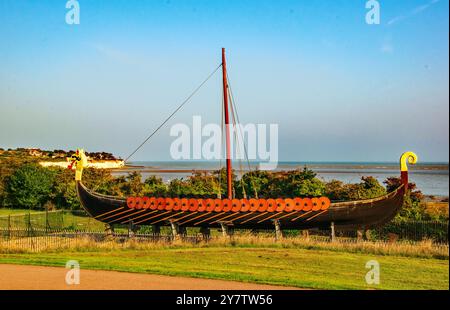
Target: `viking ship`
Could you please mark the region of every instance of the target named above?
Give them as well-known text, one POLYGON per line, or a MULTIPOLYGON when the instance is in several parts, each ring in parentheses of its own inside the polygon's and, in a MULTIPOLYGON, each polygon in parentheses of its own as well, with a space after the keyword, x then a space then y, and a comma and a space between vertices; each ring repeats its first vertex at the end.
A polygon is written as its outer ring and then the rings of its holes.
POLYGON ((227 194, 225 198, 207 199, 200 199, 196 197, 187 198, 159 197, 116 197, 100 194, 87 188, 82 181, 82 172, 87 163, 87 158, 81 148, 71 158, 70 168, 75 167, 76 188, 81 204, 90 216, 106 224, 149 225, 159 226, 170 225, 178 231, 184 230, 188 227, 198 227, 205 229, 216 227, 223 228, 266 229, 275 227, 278 232, 282 229, 308 229, 312 228, 353 229, 368 229, 385 224, 395 216, 402 206, 408 189, 408 169, 407 164, 416 164, 417 156, 412 152, 406 152, 400 157, 401 184, 394 190, 378 198, 340 202, 332 202, 326 197, 305 197, 289 198, 277 197, 266 199, 236 199, 233 195, 232 166, 230 150, 230 125, 228 104, 229 98, 225 52, 222 48, 222 60, 221 64, 223 80, 223 103, 225 127, 226 149, 226 173, 227 194))

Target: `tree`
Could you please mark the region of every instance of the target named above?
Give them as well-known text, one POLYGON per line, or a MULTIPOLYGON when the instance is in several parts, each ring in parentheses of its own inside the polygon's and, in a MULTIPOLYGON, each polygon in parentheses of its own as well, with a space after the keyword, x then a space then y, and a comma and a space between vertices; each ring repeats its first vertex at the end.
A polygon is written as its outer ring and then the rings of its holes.
POLYGON ((190 194, 197 197, 213 197, 218 195, 221 189, 218 181, 211 173, 194 172, 194 174, 187 179, 186 185, 190 190, 190 194))
MULTIPOLYGON (((216 184, 217 188, 214 192, 213 195, 218 196, 216 195, 220 193, 222 197, 226 197, 227 195, 227 175, 226 168, 222 168, 219 170, 213 171, 212 174, 214 176, 214 180, 216 184)), ((241 198, 242 198, 242 188, 240 182, 237 182, 237 177, 234 170, 232 170, 232 177, 233 189, 237 196, 241 198)))
POLYGON ((343 182, 338 180, 333 179, 325 184, 325 195, 332 201, 336 201, 345 200, 348 196, 343 182))
POLYGON ((165 196, 167 193, 167 185, 163 182, 162 178, 154 176, 149 176, 144 182, 144 187, 143 191, 145 196, 149 196, 158 197, 165 196))
POLYGON ((306 166, 303 166, 305 167, 301 170, 297 169, 298 170, 288 171, 288 172, 287 176, 289 181, 296 181, 313 180, 317 175, 314 171, 310 169, 306 166))
POLYGON ((367 177, 364 176, 361 178, 362 182, 358 184, 358 196, 362 199, 366 199, 375 198, 386 194, 386 190, 379 182, 376 178, 371 176, 367 176, 367 177))
POLYGON ((189 192, 187 188, 186 187, 184 180, 180 179, 175 179, 171 180, 168 186, 168 193, 170 197, 183 197, 189 194, 189 192))
POLYGON ((244 189, 247 197, 263 197, 267 194, 268 186, 271 177, 268 171, 255 170, 257 171, 249 171, 243 175, 240 181, 234 183, 235 187, 236 196, 240 198, 244 197, 244 189))
POLYGON ((19 168, 8 178, 6 186, 7 190, 7 205, 22 208, 26 208, 37 209, 43 206, 45 202, 50 200, 55 177, 55 172, 52 170, 44 168, 37 164, 25 164, 19 168))
POLYGON ((37 162, 37 158, 30 156, 20 156, 22 155, 17 156, 15 151, 9 149, 7 153, 0 155, 0 208, 1 206, 5 207, 8 206, 8 201, 7 182, 10 176, 20 167, 25 164, 37 162))
POLYGON ((386 194, 386 189, 380 184, 376 178, 370 176, 366 177, 363 176, 360 183, 352 184, 344 184, 343 182, 336 180, 332 180, 326 183, 325 187, 324 194, 328 197, 333 201, 342 201, 355 200, 375 198, 386 194))
POLYGON ((74 172, 68 169, 59 168, 56 175, 54 184, 52 197, 53 201, 57 208, 62 209, 66 209, 68 208, 73 210, 80 209, 81 206, 78 197, 76 190, 76 186, 74 178, 74 172))
POLYGON ((123 197, 134 196, 143 196, 144 186, 142 182, 142 177, 140 173, 136 172, 130 172, 127 176, 123 176, 115 178, 113 178, 109 181, 104 184, 109 190, 107 194, 114 195, 123 197))
POLYGON ((322 196, 325 190, 325 184, 317 178, 314 178, 310 180, 305 180, 297 182, 294 182, 293 198, 294 197, 305 197, 318 196, 322 196))
MULTIPOLYGON (((416 183, 408 183, 408 190, 402 208, 397 216, 398 219, 429 220, 431 217, 427 212, 425 204, 422 201, 424 197, 421 191, 417 189, 416 183)), ((399 187, 402 183, 401 179, 397 177, 389 177, 384 182, 388 191, 392 191, 399 187)))

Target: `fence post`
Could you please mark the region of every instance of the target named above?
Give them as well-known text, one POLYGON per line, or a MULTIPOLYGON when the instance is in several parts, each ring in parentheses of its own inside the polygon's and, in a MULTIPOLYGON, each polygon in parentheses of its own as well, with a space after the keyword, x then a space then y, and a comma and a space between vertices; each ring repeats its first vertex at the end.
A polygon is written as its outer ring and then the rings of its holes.
POLYGON ((220 226, 221 224, 222 236, 225 237, 229 237, 230 233, 229 235, 228 226, 223 222, 219 222, 220 226))
POLYGON ((158 225, 153 225, 152 230, 153 235, 156 236, 160 236, 160 226, 158 225))
POLYGON ((129 238, 133 238, 135 234, 135 227, 133 221, 131 221, 129 222, 128 231, 128 236, 129 238))
POLYGON ((171 220, 170 221, 170 222, 172 233, 173 240, 178 240, 179 238, 179 227, 177 223, 175 221, 171 220))
POLYGON ((364 235, 364 231, 362 229, 358 229, 357 232, 357 241, 359 242, 363 241, 364 235))
POLYGON ((8 225, 7 223, 8 232, 7 237, 8 235, 8 241, 11 237, 11 216, 9 213, 8 218, 8 225))
POLYGON ((112 238, 114 235, 114 229, 112 225, 112 224, 105 223, 105 234, 107 238, 112 238))
POLYGON ((309 239, 309 230, 305 229, 307 230, 301 230, 302 237, 307 238, 305 239, 309 239))
POLYGON ((47 234, 50 229, 50 226, 48 216, 48 208, 46 208, 45 213, 46 211, 45 216, 46 225, 45 227, 45 231, 47 234))
POLYGON ((202 227, 200 228, 200 232, 203 236, 203 239, 206 240, 208 240, 210 237, 210 231, 209 227, 202 227))
POLYGON ((282 230, 281 229, 279 220, 275 219, 274 221, 273 219, 273 223, 275 227, 275 240, 278 241, 282 240, 283 238, 282 230))
POLYGON ((331 227, 331 242, 335 242, 335 227, 334 222, 331 222, 330 229, 331 227))
POLYGON ((26 216, 25 215, 26 222, 26 226, 27 236, 30 237, 31 233, 31 225, 30 214, 30 210, 26 216))
POLYGON ((88 216, 88 221, 86 230, 91 230, 91 218, 92 217, 88 216))

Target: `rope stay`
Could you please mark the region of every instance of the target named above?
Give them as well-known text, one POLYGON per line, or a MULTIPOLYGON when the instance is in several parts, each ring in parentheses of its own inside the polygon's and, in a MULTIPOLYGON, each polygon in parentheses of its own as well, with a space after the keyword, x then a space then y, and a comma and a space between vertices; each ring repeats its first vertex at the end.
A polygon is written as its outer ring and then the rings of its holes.
MULTIPOLYGON (((258 199, 258 194, 252 174, 252 171, 248 155, 247 149, 245 144, 245 140, 243 134, 241 130, 237 130, 235 131, 239 131, 243 146, 244 151, 244 155, 246 159, 248 167, 249 172, 249 177, 251 184, 253 187, 255 198, 258 199)), ((227 74, 227 79, 229 91, 232 110, 233 115, 236 114, 236 119, 238 124, 242 124, 240 122, 238 113, 231 86, 230 79, 229 81, 229 77, 227 74)), ((243 173, 241 179, 242 180, 243 178, 243 173)), ((255 171, 257 170, 255 167, 255 171)))
POLYGON ((224 148, 224 134, 223 136, 224 128, 224 102, 223 91, 222 89, 221 104, 221 118, 220 116, 221 124, 221 143, 220 147, 219 166, 218 174, 219 182, 219 191, 218 198, 220 199, 222 195, 222 151, 224 148))
MULTIPOLYGON (((231 111, 233 126, 233 132, 234 142, 236 146, 236 154, 242 155, 241 154, 241 150, 240 150, 238 133, 236 132, 240 129, 236 125, 240 123, 237 120, 237 113, 235 110, 235 106, 233 101, 231 95, 230 95, 230 99, 231 103, 230 107, 231 111)), ((239 168, 241 179, 240 177, 240 182, 242 189, 243 198, 247 200, 247 195, 246 193, 245 186, 243 178, 244 174, 242 165, 242 161, 239 157, 239 168)), ((244 139, 242 139, 242 143, 244 144, 244 139)), ((228 91, 229 95, 230 93, 229 89, 228 91)))
POLYGON ((220 63, 214 71, 210 74, 208 76, 185 100, 160 124, 139 146, 128 156, 126 158, 124 161, 126 163, 143 145, 161 129, 178 111, 192 98, 209 79, 217 72, 222 65, 222 63, 220 63))
MULTIPOLYGON (((237 110, 235 101, 229 80, 228 73, 227 75, 228 90, 226 90, 230 99, 230 105, 234 131, 234 138, 237 149, 239 147, 239 142, 237 141, 240 137, 242 139, 244 155, 247 162, 248 168, 250 173, 249 178, 254 190, 255 199, 259 197, 251 174, 252 170, 248 156, 247 147, 246 149, 243 133, 237 128, 236 124, 240 124, 239 116, 237 110)), ((126 158, 123 162, 127 163, 132 156, 143 147, 148 140, 149 140, 189 101, 212 76, 224 65, 220 63, 202 82, 199 86, 195 88, 192 92, 170 115, 137 147, 126 158)), ((241 175, 241 185, 244 192, 244 198, 247 198, 247 193, 245 193, 245 187, 243 177, 242 159, 239 159, 239 163, 241 175)), ((219 166, 219 198, 221 195, 221 188, 222 182, 221 177, 222 161, 220 157, 219 166)), ((221 127, 223 132, 225 125, 223 121, 223 97, 222 100, 222 114, 221 119, 222 125, 221 127)), ((222 136, 222 144, 224 143, 223 134, 222 136)))

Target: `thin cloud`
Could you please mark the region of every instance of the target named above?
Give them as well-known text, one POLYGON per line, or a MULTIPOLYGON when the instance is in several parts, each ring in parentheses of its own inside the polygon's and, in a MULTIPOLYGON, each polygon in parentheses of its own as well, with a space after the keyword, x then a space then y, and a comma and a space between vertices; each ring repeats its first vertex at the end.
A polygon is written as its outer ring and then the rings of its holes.
POLYGON ((394 47, 392 43, 392 39, 389 35, 388 37, 385 37, 381 44, 380 51, 385 54, 390 54, 394 52, 394 47))
POLYGON ((387 22, 387 26, 393 25, 406 19, 414 16, 426 10, 441 1, 439 0, 432 0, 427 3, 416 7, 408 13, 407 14, 398 16, 393 18, 387 22))
POLYGON ((393 48, 392 44, 388 43, 384 43, 381 47, 380 50, 382 53, 386 53, 388 54, 393 52, 394 50, 394 46, 393 48))
POLYGON ((114 61, 125 64, 136 64, 136 63, 135 59, 126 53, 116 49, 108 47, 102 44, 92 44, 92 47, 98 52, 107 58, 114 61))
POLYGON ((402 15, 400 16, 394 17, 394 18, 388 21, 387 25, 392 25, 405 19, 406 18, 407 18, 406 16, 402 15))

